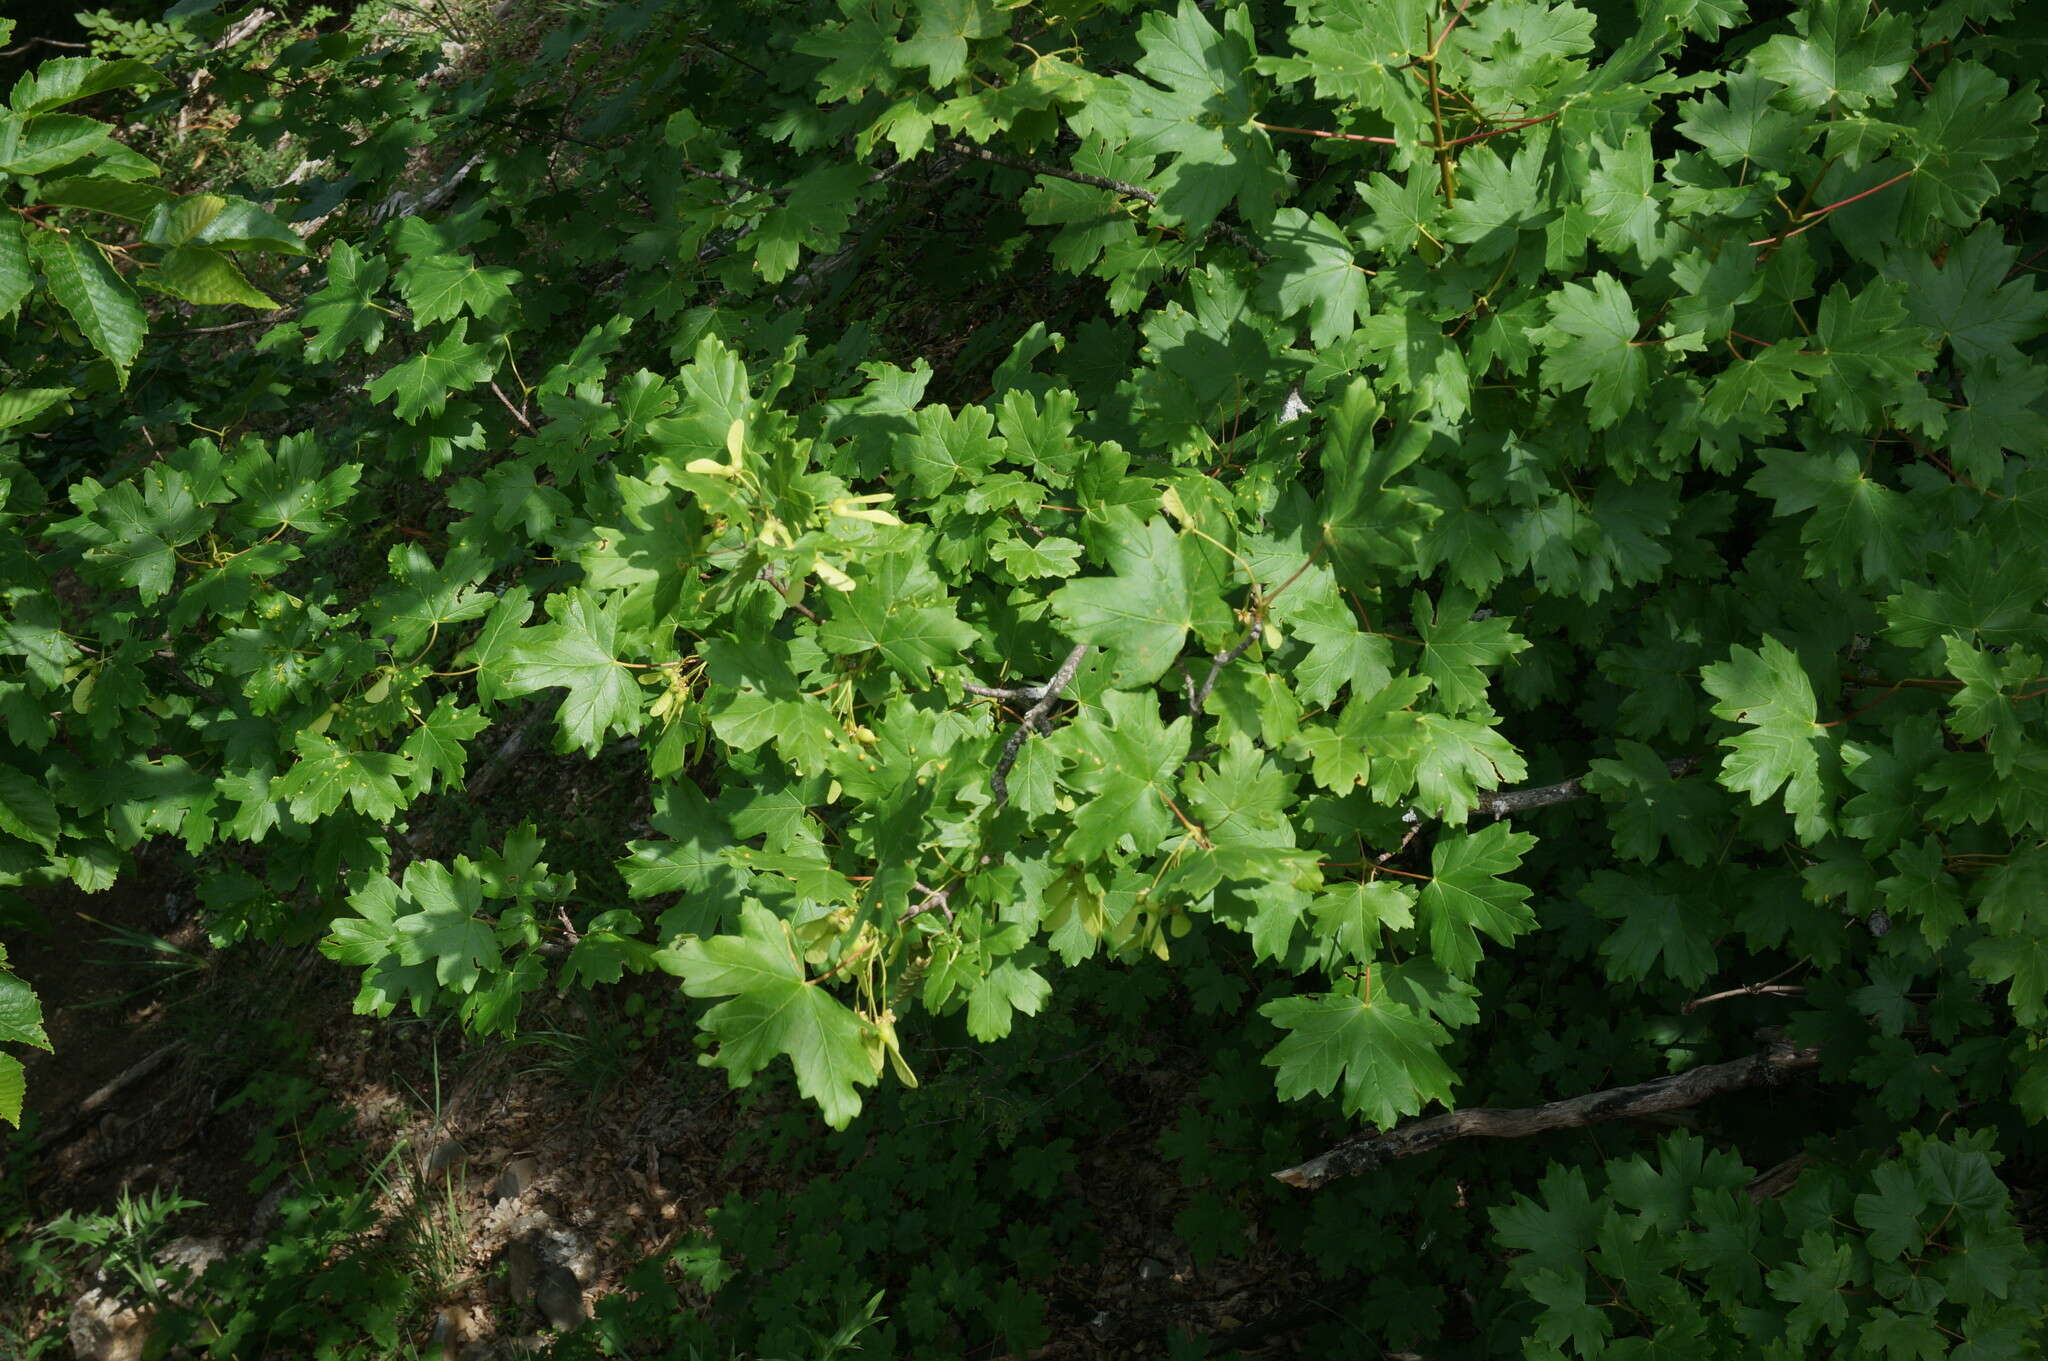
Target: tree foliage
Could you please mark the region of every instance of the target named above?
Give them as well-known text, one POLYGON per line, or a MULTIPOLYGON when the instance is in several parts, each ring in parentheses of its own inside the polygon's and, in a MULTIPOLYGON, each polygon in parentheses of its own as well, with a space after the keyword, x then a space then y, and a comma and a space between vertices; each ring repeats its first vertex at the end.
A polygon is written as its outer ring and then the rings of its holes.
MULTIPOLYGON (((0 715, 0 883, 109 887, 148 841, 176 842, 206 877, 216 939, 319 937, 373 1014, 453 1008, 478 1032, 511 1033, 534 993, 665 970, 703 1011, 704 1058, 738 1085, 785 1064, 827 1124, 847 1126, 878 1083, 917 1080, 908 1016, 961 1014, 978 1040, 1030 1025, 1069 968, 1099 954, 1166 971, 1191 929, 1235 938, 1269 981, 1251 1016, 1282 1098, 1331 1098, 1331 1133, 1527 1087, 1513 1054, 1535 1030, 1586 1050, 1553 1076, 1652 1075, 1755 1045, 1756 1008, 1688 998, 1783 978, 1802 990, 1772 1010, 1845 1092, 1840 1163, 1776 1208, 1748 1202, 1739 1157, 1686 1140, 1610 1166, 1603 1200, 1566 1171, 1496 1218, 1537 1315, 1528 1354, 1704 1348, 1732 1327, 1788 1354, 1824 1339, 1902 1355, 2016 1355, 2041 1289, 1991 1168, 2048 1113, 2048 614, 2039 115, 2040 16, 1994 2, 1890 10, 1839 0, 1753 14, 1739 1, 1392 3, 645 3, 574 18, 527 59, 425 81, 436 55, 349 31, 305 35, 217 78, 250 147, 289 144, 313 178, 176 193, 90 109, 162 79, 141 62, 62 58, 17 82, 0 117, 0 715), (549 871, 546 819, 451 840, 422 830, 505 733, 538 709, 557 749, 643 761, 655 816, 598 877, 549 871), (182 320, 280 302, 276 323, 207 372, 180 360, 182 320), (1507 823, 1486 815, 1489 793, 1585 775, 1584 799, 1507 823)), ((42 1041, 32 997, 15 995, 0 1041, 42 1041)), ((5 1059, 0 1114, 16 1116, 20 1073, 5 1059)))

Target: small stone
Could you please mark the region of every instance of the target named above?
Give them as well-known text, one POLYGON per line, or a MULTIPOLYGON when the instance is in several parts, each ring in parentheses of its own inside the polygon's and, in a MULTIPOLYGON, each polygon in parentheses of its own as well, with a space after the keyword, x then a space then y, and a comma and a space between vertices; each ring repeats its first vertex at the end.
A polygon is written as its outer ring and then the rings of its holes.
POLYGON ((548 1323, 558 1331, 569 1331, 586 1320, 582 1291, 574 1274, 566 1267, 555 1265, 544 1268, 534 1298, 534 1303, 548 1323))
POLYGON ((153 1328, 153 1311, 128 1305, 117 1297, 98 1287, 86 1292, 75 1304, 68 1324, 68 1333, 74 1354, 81 1361, 142 1361, 153 1328))
POLYGON ((518 1305, 532 1298, 541 1269, 541 1264, 533 1241, 527 1237, 519 1237, 505 1247, 503 1259, 507 1268, 507 1287, 512 1300, 518 1305))
POLYGON ((515 1159, 504 1166, 491 1189, 491 1199, 495 1202, 515 1198, 534 1184, 538 1176, 538 1163, 536 1158, 529 1156, 515 1159))
POLYGON ((460 1141, 451 1139, 440 1143, 431 1150, 423 1164, 423 1174, 430 1178, 439 1177, 460 1167, 468 1158, 468 1151, 460 1141))

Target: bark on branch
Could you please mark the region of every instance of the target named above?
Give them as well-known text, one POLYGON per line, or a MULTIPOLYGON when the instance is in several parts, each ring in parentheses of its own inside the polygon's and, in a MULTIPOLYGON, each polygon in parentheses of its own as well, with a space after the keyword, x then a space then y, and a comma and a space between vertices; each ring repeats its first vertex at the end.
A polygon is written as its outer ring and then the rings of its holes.
MULTIPOLYGON (((1591 794, 1583 785, 1579 777, 1554 784, 1518 789, 1479 793, 1475 813, 1498 818, 1587 797, 1591 794)), ((1700 762, 1698 757, 1688 756, 1667 760, 1666 767, 1674 778, 1684 776, 1697 768, 1700 762)))
POLYGON ((1417 1155, 1465 1137, 1516 1138, 1548 1131, 1687 1108, 1724 1093, 1781 1082, 1786 1074, 1819 1064, 1819 1048, 1797 1048, 1774 1034, 1763 1051, 1742 1059, 1696 1068, 1636 1085, 1608 1089, 1529 1108, 1503 1110, 1483 1108, 1452 1112, 1410 1123, 1379 1134, 1350 1139, 1306 1162, 1271 1174, 1278 1180, 1301 1189, 1315 1189, 1336 1178, 1372 1171, 1392 1161, 1417 1155))

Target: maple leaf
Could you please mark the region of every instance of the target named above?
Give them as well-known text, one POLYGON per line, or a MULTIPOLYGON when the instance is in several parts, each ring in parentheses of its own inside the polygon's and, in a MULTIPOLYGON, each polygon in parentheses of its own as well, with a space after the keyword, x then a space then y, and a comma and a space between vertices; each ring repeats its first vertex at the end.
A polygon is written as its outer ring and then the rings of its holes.
POLYGON ((346 748, 324 734, 300 733, 294 741, 299 760, 272 784, 273 795, 289 802, 293 818, 308 824, 333 813, 346 799, 356 810, 378 821, 389 821, 408 801, 400 789, 399 778, 410 774, 410 763, 399 754, 346 748))
POLYGON ((1276 1069, 1276 1085, 1283 1100, 1294 1100, 1310 1094, 1327 1095, 1341 1086, 1341 1105, 1346 1115, 1363 1115, 1383 1128, 1419 1111, 1430 1101, 1450 1102, 1453 1075, 1439 1053, 1449 1034, 1434 1019, 1388 997, 1367 998, 1337 993, 1316 996, 1283 998, 1262 1006, 1259 1013, 1288 1033, 1265 1057, 1264 1064, 1276 1069))
POLYGON ((1531 646, 1528 640, 1514 633, 1511 619, 1499 616, 1475 617, 1475 599, 1461 592, 1446 592, 1434 606, 1426 595, 1418 593, 1412 603, 1412 614, 1423 649, 1419 669, 1430 679, 1448 711, 1454 714, 1488 706, 1488 684, 1481 668, 1496 666, 1531 646))
POLYGON ((328 257, 326 285, 307 299, 300 316, 301 323, 317 333, 305 345, 308 358, 318 361, 336 358, 350 347, 359 345, 365 354, 374 354, 383 342, 386 311, 375 304, 374 298, 389 276, 389 264, 382 255, 366 257, 347 241, 337 241, 328 257))
POLYGON ((641 690, 629 669, 617 661, 617 622, 589 591, 578 589, 552 597, 549 603, 553 619, 549 624, 521 630, 502 644, 504 659, 499 690, 509 696, 559 686, 568 690, 555 714, 565 738, 593 753, 608 731, 629 726, 641 711, 641 690))
POLYGON ((1858 0, 1815 0, 1794 13, 1792 21, 1800 36, 1780 34, 1760 46, 1751 59, 1755 72, 1787 87, 1781 98, 1786 107, 1806 113, 1832 104, 1854 111, 1889 93, 1894 84, 1905 75, 1913 55, 1912 29, 1900 15, 1872 11, 1858 0))
POLYGON ((437 984, 465 993, 473 991, 480 976, 498 971, 502 959, 493 930, 474 915, 481 904, 481 889, 472 875, 454 875, 441 862, 428 860, 407 865, 403 883, 406 894, 418 910, 396 916, 393 922, 395 952, 403 965, 431 964, 437 984))
POLYGON ((1180 656, 1198 607, 1181 537, 1165 519, 1156 517, 1141 525, 1126 511, 1111 523, 1108 555, 1113 577, 1075 579, 1053 592, 1049 600, 1075 640, 1108 648, 1115 668, 1115 682, 1121 689, 1153 684, 1180 656))
POLYGON ((707 1065, 726 1068, 732 1087, 746 1087, 757 1072, 780 1055, 789 1058, 801 1093, 818 1104, 828 1125, 843 1130, 862 1109, 856 1086, 873 1085, 879 1074, 879 1056, 869 1053, 864 1022, 822 987, 808 979, 784 924, 761 906, 749 902, 740 913, 741 934, 685 941, 673 952, 684 992, 693 997, 727 997, 704 1015, 703 1028, 717 1040, 717 1050, 699 1059, 707 1065))
POLYGON ((471 344, 465 339, 469 318, 458 318, 453 327, 429 348, 368 383, 364 390, 375 400, 395 399, 395 408, 400 420, 412 422, 422 415, 438 415, 446 408, 450 392, 470 387, 487 380, 496 369, 496 360, 492 357, 497 347, 489 342, 471 344))
POLYGON ((1206 227, 1233 201, 1246 220, 1261 225, 1271 220, 1284 179, 1265 132, 1258 127, 1247 74, 1255 56, 1249 13, 1233 9, 1223 14, 1224 31, 1218 32, 1192 0, 1182 0, 1172 17, 1154 10, 1144 15, 1137 38, 1143 53, 1133 74, 1121 75, 1074 120, 1077 131, 1099 133, 1130 155, 1170 158, 1157 177, 1159 218, 1197 231, 1206 227))
POLYGON ((1585 201, 1597 224, 1597 239, 1611 251, 1631 246, 1641 262, 1648 264, 1660 258, 1660 208, 1654 192, 1655 178, 1648 133, 1633 127, 1624 136, 1619 149, 1599 143, 1600 165, 1589 174, 1585 201))
POLYGON ((1267 270, 1263 293, 1283 318, 1308 310, 1311 343, 1319 347, 1330 345, 1354 328, 1358 316, 1366 310, 1366 276, 1356 260, 1354 248, 1341 228, 1320 213, 1311 216, 1291 207, 1277 213, 1265 239, 1273 259, 1267 270))
POLYGON ((1946 64, 1911 124, 1915 172, 1905 183, 1903 212, 1925 220, 1937 220, 1959 228, 1967 228, 2000 186, 1991 164, 2014 157, 2033 145, 2043 100, 2030 86, 2014 94, 2008 82, 1978 61, 1962 60, 1946 64))
POLYGON ((1616 278, 1601 271, 1593 277, 1591 288, 1575 283, 1564 284, 1550 300, 1551 320, 1535 334, 1544 351, 1543 377, 1563 390, 1586 389, 1591 428, 1600 429, 1617 423, 1647 392, 1647 363, 1643 350, 1634 343, 1640 325, 1626 290, 1616 278))
POLYGON ((1603 919, 1619 923, 1615 930, 1599 944, 1600 955, 1610 961, 1610 971, 1615 978, 1638 979, 1648 978, 1651 967, 1660 963, 1663 974, 1690 988, 1712 973, 1716 961, 1714 942, 1722 920, 1710 905, 1693 897, 1654 891, 1646 881, 1604 870, 1597 873, 1584 891, 1585 899, 1603 919))
POLYGON ((1744 725, 1746 730, 1720 741, 1728 749, 1718 780, 1727 789, 1748 794, 1753 805, 1764 803, 1782 788, 1786 808, 1793 813, 1798 834, 1811 843, 1827 833, 1830 825, 1824 808, 1820 758, 1825 732, 1815 721, 1815 699, 1811 683, 1797 656, 1774 636, 1765 635, 1761 649, 1734 647, 1729 660, 1702 668, 1702 685, 1718 702, 1711 707, 1715 716, 1744 725))
POLYGON ((496 266, 478 266, 470 256, 446 254, 430 254, 412 257, 397 273, 397 284, 414 314, 415 323, 425 325, 456 318, 466 311, 478 317, 487 316, 510 300, 512 287, 523 277, 518 270, 496 266))
POLYGON ((1183 715, 1169 724, 1161 724, 1157 693, 1114 691, 1103 694, 1102 707, 1107 723, 1088 713, 1056 734, 1053 740, 1071 764, 1065 783, 1093 797, 1077 813, 1066 843, 1068 854, 1081 861, 1106 854, 1127 835, 1142 853, 1156 847, 1175 824, 1167 805, 1173 775, 1190 747, 1191 721, 1183 715))
POLYGON ((1477 936, 1482 932, 1505 945, 1534 926, 1534 915, 1526 905, 1532 890, 1499 877, 1515 870, 1536 841, 1533 835, 1512 831, 1505 822, 1495 822, 1475 833, 1443 838, 1432 849, 1432 877, 1420 892, 1419 905, 1429 929, 1433 957, 1451 976, 1469 978, 1482 953, 1477 936))
POLYGON ((1807 545, 1807 575, 1849 574, 1858 567, 1865 581, 1880 582, 1897 579, 1918 556, 1920 530, 1904 496, 1864 475, 1862 461, 1852 448, 1839 447, 1832 453, 1771 449, 1762 451, 1763 468, 1749 480, 1749 488, 1774 500, 1780 517, 1812 511, 1801 527, 1800 540, 1807 545))
POLYGON ((2022 362, 2018 346, 2048 330, 2048 295, 2040 294, 2031 276, 2012 277, 2020 251, 2004 243, 1997 228, 1984 224, 1950 249, 1941 264, 1919 254, 1895 263, 1892 271, 1906 283, 1906 304, 1911 316, 1940 342, 1947 342, 1962 362, 1973 367, 2022 362))

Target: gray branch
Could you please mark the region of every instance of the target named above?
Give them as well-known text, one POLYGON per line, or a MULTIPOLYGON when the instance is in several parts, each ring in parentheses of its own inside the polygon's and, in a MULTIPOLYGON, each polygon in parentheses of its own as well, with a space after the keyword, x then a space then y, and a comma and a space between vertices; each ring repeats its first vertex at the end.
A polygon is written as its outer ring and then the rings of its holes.
POLYGON ((1037 729, 1046 725, 1046 717, 1059 695, 1071 682, 1090 647, 1087 643, 1074 647, 1052 678, 1042 687, 1036 701, 1007 740, 991 780, 991 787, 998 807, 1007 802, 1007 775, 1014 764, 1024 741, 1037 729))
POLYGON ((1766 1032, 1766 1048, 1747 1058, 1696 1068, 1635 1085, 1602 1090, 1530 1108, 1455 1111, 1403 1125, 1387 1132, 1350 1139, 1303 1163, 1271 1174, 1278 1180, 1301 1189, 1315 1189, 1337 1178, 1373 1171, 1390 1162, 1420 1154, 1465 1137, 1512 1138, 1617 1119, 1634 1118, 1691 1107, 1723 1093, 1780 1083, 1788 1073, 1817 1066, 1822 1052, 1817 1048, 1796 1048, 1780 1035, 1766 1032))
MULTIPOLYGON (((1583 785, 1579 777, 1554 784, 1502 791, 1482 792, 1478 795, 1475 813, 1498 818, 1589 797, 1591 793, 1583 785)), ((1673 778, 1682 777, 1698 767, 1700 758, 1688 756, 1669 760, 1664 764, 1673 778)))

